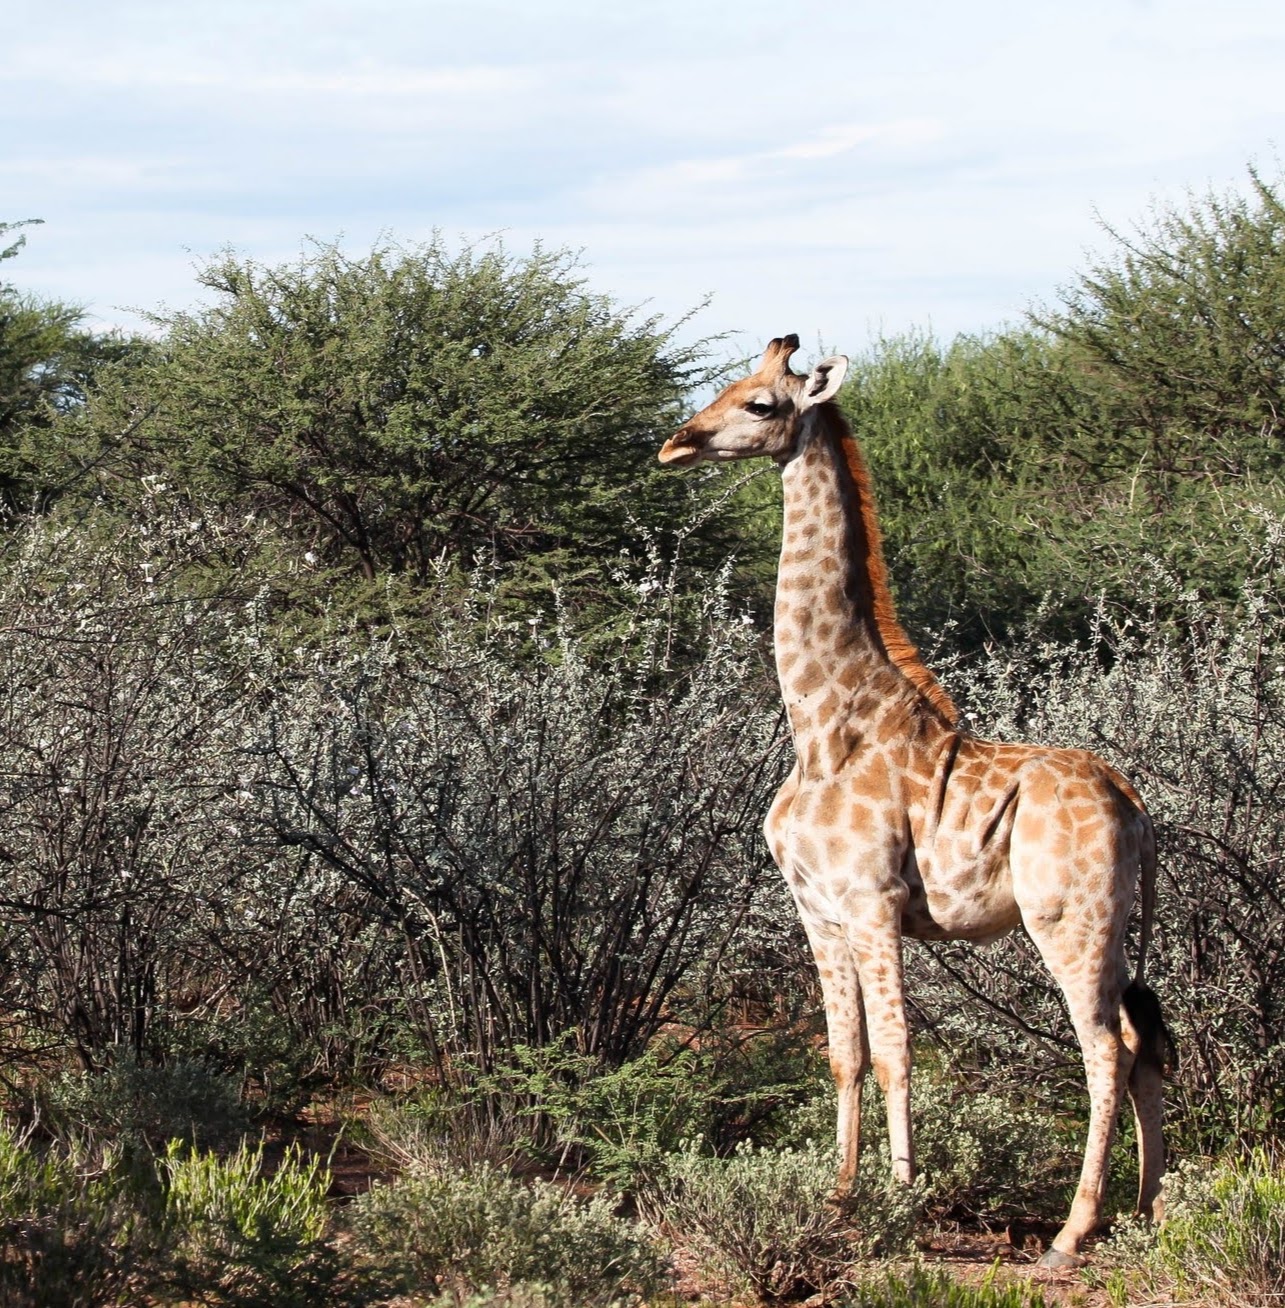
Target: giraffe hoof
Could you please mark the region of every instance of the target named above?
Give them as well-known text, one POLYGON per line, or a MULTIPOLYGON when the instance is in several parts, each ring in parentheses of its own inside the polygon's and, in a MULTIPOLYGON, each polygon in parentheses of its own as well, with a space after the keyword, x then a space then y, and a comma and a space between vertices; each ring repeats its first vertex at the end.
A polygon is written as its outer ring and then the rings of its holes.
POLYGON ((1051 1247, 1039 1258, 1037 1266, 1053 1269, 1067 1269, 1082 1268, 1086 1263, 1086 1259, 1082 1255, 1066 1253, 1051 1247))

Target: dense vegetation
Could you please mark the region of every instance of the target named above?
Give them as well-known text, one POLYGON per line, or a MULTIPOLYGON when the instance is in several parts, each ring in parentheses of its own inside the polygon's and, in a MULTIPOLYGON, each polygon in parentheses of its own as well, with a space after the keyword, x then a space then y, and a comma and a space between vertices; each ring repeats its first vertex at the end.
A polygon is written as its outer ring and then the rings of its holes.
MULTIPOLYGON (((877 1261, 913 1248, 917 1224, 1022 1218, 1064 1209, 1083 1108, 1082 1072, 1061 1002, 1020 935, 989 950, 908 948, 920 1070, 915 1110, 926 1175, 912 1192, 888 1192, 875 1129, 856 1215, 825 1207, 831 1123, 810 960, 759 826, 790 755, 765 646, 775 515, 771 477, 661 476, 653 453, 711 371, 702 349, 588 291, 567 255, 434 244, 353 258, 324 246, 279 269, 227 255, 204 272, 211 307, 156 318, 147 341, 92 335, 76 310, 0 286, 0 679, 0 1063, 8 1124, 0 1138, 0 1302, 374 1303, 394 1295, 530 1305, 609 1303, 658 1292, 675 1248, 711 1294, 803 1295, 827 1286, 853 1303, 1024 1304, 1020 1289, 888 1278, 877 1261), (344 1127, 379 1183, 338 1209, 316 1146, 317 1121, 344 1127)), ((1158 213, 1027 325, 983 338, 885 340, 857 359, 843 400, 871 454, 902 608, 979 732, 1093 747, 1137 781, 1157 819, 1163 881, 1153 980, 1184 1055, 1170 1092, 1169 1135, 1181 1157, 1223 1160, 1174 1184, 1178 1219, 1161 1239, 1124 1229, 1098 1261, 1103 1286, 1123 1295, 1130 1276, 1214 1303, 1233 1264, 1244 1296, 1279 1292, 1285 1252, 1268 1212, 1285 1180, 1272 1158, 1285 1124, 1285 907, 1280 888, 1285 831, 1285 526, 1285 212, 1278 187, 1252 175, 1248 193, 1158 213)))

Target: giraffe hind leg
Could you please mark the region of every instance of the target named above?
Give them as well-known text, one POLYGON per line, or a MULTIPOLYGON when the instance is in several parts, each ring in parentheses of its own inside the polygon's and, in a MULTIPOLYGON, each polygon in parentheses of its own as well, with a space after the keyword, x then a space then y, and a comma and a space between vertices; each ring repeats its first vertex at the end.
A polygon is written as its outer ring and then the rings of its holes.
POLYGON ((1111 936, 1093 943, 1069 924, 1032 915, 1027 920, 1028 931, 1063 992, 1083 1056, 1090 1101, 1090 1116, 1081 1173, 1069 1216, 1040 1263, 1054 1267, 1077 1266, 1083 1262, 1080 1252, 1083 1242, 1100 1224, 1110 1155, 1119 1111, 1135 1062, 1134 1053, 1122 1036, 1122 962, 1116 942, 1111 936))

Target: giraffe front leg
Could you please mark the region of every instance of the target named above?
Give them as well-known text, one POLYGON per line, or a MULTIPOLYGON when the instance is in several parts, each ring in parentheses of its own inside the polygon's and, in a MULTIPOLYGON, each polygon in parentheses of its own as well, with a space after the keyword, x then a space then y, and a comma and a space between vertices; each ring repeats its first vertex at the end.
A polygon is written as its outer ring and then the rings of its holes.
POLYGON ((901 919, 905 896, 904 889, 873 897, 850 922, 847 935, 856 959, 863 996, 869 1045, 875 1073, 885 1097, 893 1174, 898 1181, 908 1185, 914 1180, 915 1168, 910 1105, 911 1052, 905 1002, 901 931, 901 919))
POLYGON ((862 1092, 870 1060, 858 973, 850 948, 839 929, 803 919, 818 971, 825 1004, 829 1063, 837 1094, 837 1145, 839 1164, 832 1200, 839 1202, 850 1195, 855 1184, 859 1162, 862 1092))

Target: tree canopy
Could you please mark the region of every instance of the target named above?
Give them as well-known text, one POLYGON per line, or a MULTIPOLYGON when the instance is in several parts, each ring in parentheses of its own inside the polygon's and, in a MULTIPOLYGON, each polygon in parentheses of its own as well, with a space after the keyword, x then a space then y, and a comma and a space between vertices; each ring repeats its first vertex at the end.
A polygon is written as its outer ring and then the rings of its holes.
POLYGON ((1083 630, 1084 614, 1099 595, 1127 610, 1136 600, 1138 571, 1155 565, 1171 576, 1175 591, 1191 588, 1214 604, 1232 603, 1262 534, 1260 514, 1285 510, 1285 214, 1278 188, 1254 174, 1249 196, 1194 198, 1187 208, 1160 209, 1130 237, 1114 233, 1114 250, 1065 289, 1059 307, 1033 314, 1029 325, 943 344, 915 335, 884 341, 858 362, 843 401, 869 449, 896 578, 910 616, 929 625, 956 620, 970 639, 1010 631, 1053 595, 1062 634, 1083 630))
MULTIPOLYGON (((199 280, 215 297, 210 307, 153 317, 160 343, 152 356, 102 389, 68 445, 116 496, 147 478, 175 481, 204 502, 266 519, 276 527, 284 551, 331 585, 422 587, 443 565, 469 569, 479 557, 502 568, 511 591, 546 593, 555 583, 566 600, 596 601, 610 586, 611 562, 624 550, 642 551, 644 535, 683 522, 711 498, 711 486, 665 476, 654 450, 681 416, 685 393, 707 375, 701 346, 676 345, 673 326, 635 315, 587 289, 570 254, 539 249, 520 259, 494 245, 452 253, 441 239, 416 247, 381 246, 354 258, 332 245, 319 245, 288 266, 268 267, 229 253, 206 268, 199 280)), ((727 513, 706 517, 691 546, 713 568, 736 543, 732 520, 727 513)))
MULTIPOLYGON (((71 408, 82 405, 100 369, 142 349, 142 343, 120 335, 96 333, 84 326, 85 312, 79 306, 22 293, 14 286, 0 279, 0 510, 10 516, 38 506, 48 486, 33 471, 47 461, 41 448, 53 423, 71 408)), ((5 239, 40 220, 0 223, 0 262, 16 257, 25 243, 25 232, 3 245, 5 239)))

